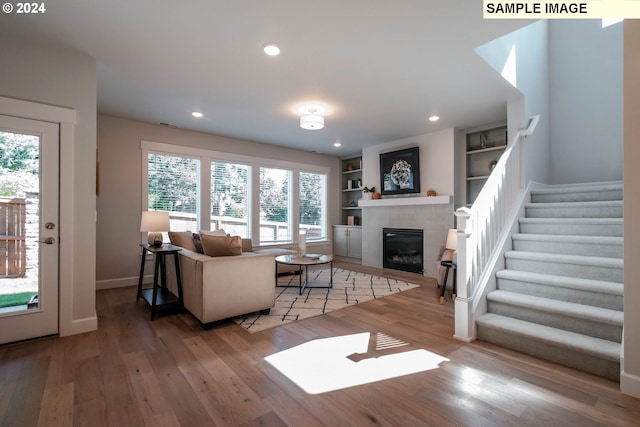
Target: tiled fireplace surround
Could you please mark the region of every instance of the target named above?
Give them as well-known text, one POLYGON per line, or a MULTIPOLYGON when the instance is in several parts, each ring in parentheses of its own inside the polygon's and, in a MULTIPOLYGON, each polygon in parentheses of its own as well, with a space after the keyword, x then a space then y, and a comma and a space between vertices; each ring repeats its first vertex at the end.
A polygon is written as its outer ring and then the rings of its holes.
MULTIPOLYGON (((392 205, 392 199, 383 205, 363 206, 362 219, 362 265, 382 268, 383 260, 383 228, 395 228, 422 229, 424 233, 424 276, 436 277, 436 263, 445 246, 448 229, 453 228, 454 222, 453 203, 418 204, 412 205, 392 205)), ((423 197, 414 198, 417 204, 425 201, 423 197)), ((402 202, 406 203, 409 200, 403 199, 402 202)))

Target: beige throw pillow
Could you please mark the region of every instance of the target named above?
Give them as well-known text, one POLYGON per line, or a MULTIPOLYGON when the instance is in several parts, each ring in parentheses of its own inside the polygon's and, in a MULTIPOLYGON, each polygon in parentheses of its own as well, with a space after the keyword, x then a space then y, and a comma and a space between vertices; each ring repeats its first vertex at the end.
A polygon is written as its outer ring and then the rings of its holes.
POLYGON ((197 250, 195 245, 193 241, 193 234, 190 232, 175 232, 169 231, 168 233, 170 241, 173 245, 178 246, 191 251, 196 252, 197 250))
POLYGON ((242 244, 240 236, 213 236, 206 234, 201 234, 201 239, 204 251, 204 254, 213 257, 223 256, 242 255, 242 244))
POLYGON ((226 231, 225 233, 224 229, 218 229, 220 230, 215 230, 211 231, 207 230, 200 230, 200 235, 219 236, 227 236, 226 231))

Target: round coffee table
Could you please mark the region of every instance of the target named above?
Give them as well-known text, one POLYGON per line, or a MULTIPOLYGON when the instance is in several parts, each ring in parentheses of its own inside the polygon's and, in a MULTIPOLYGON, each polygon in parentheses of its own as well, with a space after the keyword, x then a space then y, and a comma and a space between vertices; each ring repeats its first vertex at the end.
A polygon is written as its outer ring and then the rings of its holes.
POLYGON ((333 259, 332 255, 312 254, 308 254, 303 256, 289 255, 280 255, 275 258, 276 266, 276 287, 290 287, 288 286, 278 285, 277 264, 295 265, 299 267, 299 292, 301 295, 308 283, 308 267, 318 265, 329 263, 330 265, 330 281, 328 286, 312 286, 315 288, 332 288, 332 263, 333 259), (303 269, 305 277, 304 282, 302 281, 303 269))

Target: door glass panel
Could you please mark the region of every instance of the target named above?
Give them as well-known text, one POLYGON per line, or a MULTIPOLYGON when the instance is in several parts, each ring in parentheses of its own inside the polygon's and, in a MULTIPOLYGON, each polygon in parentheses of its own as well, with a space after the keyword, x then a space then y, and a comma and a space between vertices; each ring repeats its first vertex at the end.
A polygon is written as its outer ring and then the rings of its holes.
POLYGON ((5 313, 37 309, 39 289, 39 213, 40 187, 39 178, 40 140, 39 136, 0 131, 0 315, 5 313))

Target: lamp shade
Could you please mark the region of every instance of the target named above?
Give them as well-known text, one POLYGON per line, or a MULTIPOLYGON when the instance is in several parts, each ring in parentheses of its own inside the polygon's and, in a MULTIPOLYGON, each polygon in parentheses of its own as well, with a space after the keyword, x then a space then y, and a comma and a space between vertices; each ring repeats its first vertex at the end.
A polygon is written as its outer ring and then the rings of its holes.
POLYGON ((301 128, 308 130, 318 130, 324 128, 324 119, 322 116, 314 114, 307 114, 309 115, 304 115, 300 117, 300 124, 301 128))
POLYGON ((149 245, 158 247, 163 244, 162 232, 171 230, 170 229, 169 213, 165 211, 144 211, 142 213, 140 231, 143 232, 148 232, 148 241, 149 245))
POLYGON ((455 229, 449 229, 448 232, 446 244, 446 249, 455 250, 457 250, 457 230, 455 229))
POLYGON ((169 213, 165 211, 144 211, 142 213, 140 231, 143 232, 157 232, 168 231, 170 230, 169 213))

